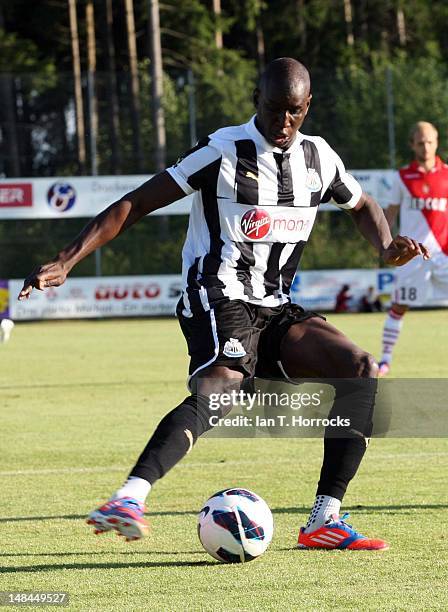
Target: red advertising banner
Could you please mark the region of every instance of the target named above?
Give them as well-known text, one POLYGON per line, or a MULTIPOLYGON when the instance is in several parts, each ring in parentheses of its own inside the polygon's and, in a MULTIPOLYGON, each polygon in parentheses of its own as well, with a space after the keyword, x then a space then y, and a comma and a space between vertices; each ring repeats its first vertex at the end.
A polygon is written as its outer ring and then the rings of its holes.
POLYGON ((33 191, 31 183, 0 183, 0 207, 4 208, 9 207, 13 208, 20 207, 31 207, 33 203, 33 191))

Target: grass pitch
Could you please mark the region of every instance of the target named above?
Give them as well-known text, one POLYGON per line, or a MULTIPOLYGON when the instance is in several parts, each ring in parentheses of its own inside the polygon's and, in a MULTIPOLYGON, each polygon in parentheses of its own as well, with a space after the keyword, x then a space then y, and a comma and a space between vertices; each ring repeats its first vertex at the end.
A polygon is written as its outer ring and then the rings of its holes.
MULTIPOLYGON (((354 525, 368 535, 383 537, 392 543, 389 552, 300 551, 295 549, 298 527, 304 523, 313 500, 321 459, 320 440, 224 439, 201 439, 191 454, 154 487, 150 500, 151 537, 128 545, 112 534, 94 537, 83 518, 121 483, 161 416, 185 397, 186 350, 175 319, 18 324, 8 345, 0 345, 1 448, 0 491, 0 590, 69 591, 71 610, 276 610, 447 610, 446 532, 448 444, 446 439, 373 439, 359 472, 345 498, 343 509, 351 512, 354 525), (203 550, 196 536, 196 514, 203 501, 216 490, 237 485, 252 489, 264 497, 274 512, 275 534, 271 546, 262 558, 244 565, 226 565, 213 561, 203 550)), ((394 375, 410 377, 447 377, 448 311, 408 313, 394 360, 394 375)), ((330 320, 368 350, 378 356, 383 315, 330 316, 330 320)))

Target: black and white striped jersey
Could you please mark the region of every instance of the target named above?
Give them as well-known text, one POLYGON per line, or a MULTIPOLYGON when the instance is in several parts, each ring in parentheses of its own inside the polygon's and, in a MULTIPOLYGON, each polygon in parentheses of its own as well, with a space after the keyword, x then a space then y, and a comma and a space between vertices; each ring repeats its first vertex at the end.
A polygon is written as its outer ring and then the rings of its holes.
POLYGON ((270 145, 258 130, 253 117, 247 124, 220 129, 201 141, 167 171, 187 195, 195 192, 186 239, 183 250, 183 274, 185 315, 196 307, 208 309, 213 302, 224 298, 244 300, 261 306, 274 307, 289 301, 289 290, 303 250, 312 230, 319 203, 332 200, 343 209, 353 208, 360 199, 362 191, 358 182, 346 172, 343 162, 323 138, 298 134, 287 152, 270 145))

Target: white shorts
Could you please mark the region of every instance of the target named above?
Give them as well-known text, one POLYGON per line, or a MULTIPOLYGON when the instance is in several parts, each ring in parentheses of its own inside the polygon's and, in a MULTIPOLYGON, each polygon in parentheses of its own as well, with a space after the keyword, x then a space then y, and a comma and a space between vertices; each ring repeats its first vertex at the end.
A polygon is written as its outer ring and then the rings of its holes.
POLYGON ((395 281, 394 291, 392 295, 394 303, 411 306, 448 306, 448 257, 444 253, 438 252, 431 259, 426 261, 421 257, 417 257, 405 265, 395 269, 396 280, 395 281))

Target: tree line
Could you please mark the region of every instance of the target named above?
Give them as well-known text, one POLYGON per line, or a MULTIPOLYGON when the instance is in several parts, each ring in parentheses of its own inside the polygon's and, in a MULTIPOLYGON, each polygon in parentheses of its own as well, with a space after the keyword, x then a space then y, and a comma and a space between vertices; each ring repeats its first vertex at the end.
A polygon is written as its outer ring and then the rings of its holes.
POLYGON ((25 176, 98 172, 102 174, 153 172, 176 159, 180 152, 189 147, 193 135, 200 137, 222 125, 243 122, 253 113, 251 93, 259 73, 272 58, 289 55, 300 59, 311 69, 314 101, 304 131, 322 134, 338 149, 350 167, 383 167, 391 165, 387 117, 388 102, 392 102, 397 164, 406 161, 408 124, 424 117, 440 126, 443 146, 447 127, 448 4, 417 0, 272 0, 167 0, 159 6, 158 0, 55 0, 32 3, 27 0, 2 1, 0 5, 0 114, 1 130, 0 173, 25 176))
MULTIPOLYGON (((439 128, 442 156, 447 150, 448 117, 448 3, 417 0, 165 0, 159 5, 157 0, 50 0, 37 2, 0 0, 0 176, 47 176, 97 173, 101 174, 152 173, 173 161, 197 139, 224 125, 243 123, 254 112, 251 93, 261 70, 274 57, 291 56, 302 60, 311 71, 313 103, 302 131, 323 136, 338 151, 349 168, 384 168, 403 164, 409 159, 408 132, 411 123, 422 119, 434 122, 439 128)), ((102 251, 104 274, 178 271, 180 250, 186 225, 185 219, 149 220, 102 251)), ((54 254, 80 221, 0 223, 0 277, 20 276, 29 271, 30 260, 37 263, 54 254)), ((302 266, 306 268, 375 266, 375 254, 361 248, 344 214, 323 213, 316 227, 302 266)), ((78 273, 91 274, 95 271, 91 258, 81 265, 78 273)))

